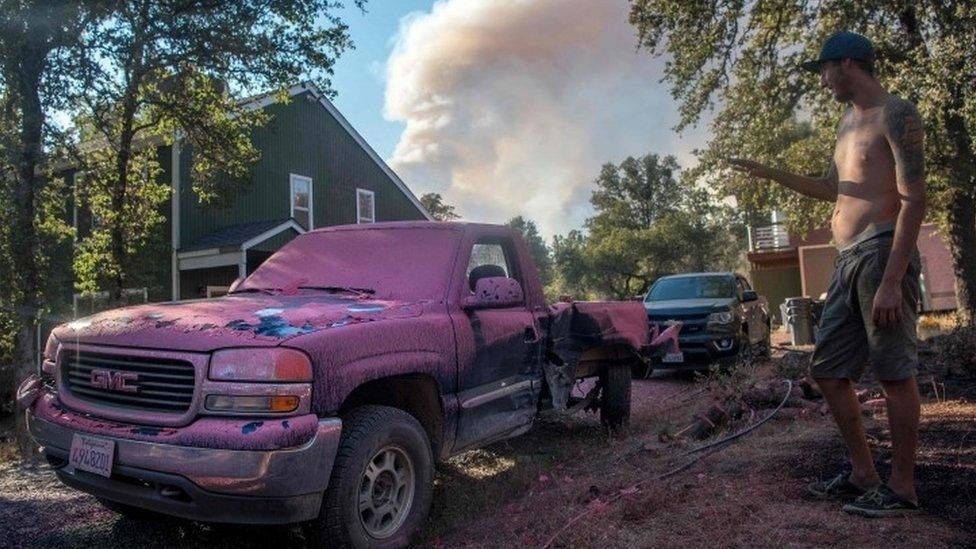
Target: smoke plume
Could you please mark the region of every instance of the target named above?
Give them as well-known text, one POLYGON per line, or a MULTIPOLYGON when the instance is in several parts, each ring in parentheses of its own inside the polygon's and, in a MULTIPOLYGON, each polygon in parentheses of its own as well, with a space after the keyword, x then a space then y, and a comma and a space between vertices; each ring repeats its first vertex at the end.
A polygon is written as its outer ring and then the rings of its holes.
POLYGON ((692 162, 691 150, 701 142, 693 133, 680 140, 670 129, 677 120, 676 108, 664 84, 659 83, 663 61, 635 48, 634 30, 627 22, 628 3, 622 0, 448 0, 436 3, 430 12, 405 17, 387 66, 385 117, 406 124, 390 162, 416 193, 439 192, 468 220, 499 222, 519 214, 536 221, 546 236, 577 228, 592 211, 588 198, 601 164, 644 153, 675 154, 684 167, 692 162))

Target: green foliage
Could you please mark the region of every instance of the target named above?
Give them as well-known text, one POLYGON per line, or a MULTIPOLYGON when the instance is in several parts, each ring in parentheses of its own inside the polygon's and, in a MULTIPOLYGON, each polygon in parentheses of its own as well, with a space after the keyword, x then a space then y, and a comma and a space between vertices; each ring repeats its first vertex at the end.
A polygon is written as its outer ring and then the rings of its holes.
POLYGON ((520 233, 523 237, 526 243, 532 258, 538 270, 540 279, 543 287, 549 286, 553 279, 553 262, 550 249, 545 241, 539 233, 538 228, 534 222, 526 219, 521 216, 518 216, 509 220, 506 224, 520 233))
POLYGON ((713 2, 686 2, 678 0, 632 0, 630 20, 637 30, 640 47, 666 58, 665 77, 681 107, 680 130, 714 116, 710 123, 711 138, 693 171, 694 178, 711 184, 721 196, 733 196, 748 219, 771 209, 784 210, 792 232, 828 224, 831 206, 728 170, 727 157, 746 157, 802 174, 819 175, 827 171, 836 128, 844 108, 820 85, 818 76, 799 69, 801 61, 817 58, 823 40, 840 29, 860 32, 871 38, 879 55, 876 69, 880 82, 893 93, 916 104, 925 126, 929 217, 939 222, 949 237, 964 307, 976 305, 976 230, 970 213, 976 203, 976 38, 976 3, 960 0, 916 3, 908 2, 826 0, 818 3, 800 2, 721 0, 713 2))
POLYGON ((166 249, 164 230, 166 206, 172 195, 168 179, 164 177, 161 153, 174 144, 173 137, 179 131, 181 148, 192 152, 191 183, 196 194, 205 202, 222 203, 241 187, 251 165, 259 159, 259 152, 251 142, 251 131, 268 120, 264 110, 246 110, 223 90, 216 80, 187 68, 182 74, 147 79, 133 97, 121 89, 114 102, 92 97, 87 103, 94 106, 83 119, 79 133, 94 136, 75 150, 75 158, 84 175, 76 191, 78 202, 93 219, 91 230, 82 235, 75 256, 76 289, 85 295, 114 287, 121 291, 120 280, 128 287, 158 287, 161 269, 155 259, 166 255, 157 253, 166 249), (131 97, 139 108, 131 112, 125 107, 131 97))
MULTIPOLYGON (((49 112, 70 105, 67 92, 79 73, 79 65, 71 57, 77 50, 82 29, 94 24, 102 18, 101 1, 58 2, 31 0, 0 0, 0 254, 0 318, 0 361, 0 402, 7 403, 17 383, 32 370, 36 353, 36 334, 39 318, 56 305, 50 284, 64 269, 53 269, 52 260, 64 256, 63 251, 49 249, 51 242, 59 242, 61 231, 50 221, 53 204, 62 197, 44 193, 45 179, 42 173, 50 140, 45 131, 54 128, 47 118, 49 112)), ((22 450, 31 447, 22 428, 19 437, 22 450)))
POLYGON ((580 299, 587 299, 592 297, 587 288, 587 278, 588 267, 584 260, 586 237, 582 231, 572 230, 564 236, 556 235, 553 239, 552 252, 553 264, 555 272, 554 279, 546 289, 548 297, 553 301, 568 297, 580 299))
POLYGON ((455 211, 455 207, 444 202, 442 196, 438 193, 431 193, 426 193, 419 197, 420 203, 431 215, 434 220, 441 221, 451 221, 461 218, 455 211))
POLYGON ((598 213, 587 221, 588 228, 595 232, 622 228, 638 230, 651 228, 656 221, 677 210, 681 199, 682 187, 675 176, 679 169, 677 162, 671 155, 661 158, 655 154, 649 154, 637 159, 629 157, 618 166, 605 163, 597 180, 597 188, 592 194, 590 201, 598 213))
POLYGON ((732 268, 742 248, 739 225, 729 222, 731 214, 728 208, 717 203, 708 191, 699 187, 688 177, 677 177, 678 165, 674 158, 649 154, 637 159, 628 157, 618 166, 608 164, 603 166, 591 198, 596 213, 586 221, 587 233, 576 231, 554 239, 553 256, 558 275, 552 293, 586 297, 602 297, 629 298, 643 293, 657 277, 671 273, 732 268))
POLYGON ((71 286, 72 274, 68 260, 74 235, 74 231, 66 210, 66 198, 70 193, 70 188, 64 178, 50 177, 37 194, 37 205, 35 213, 35 227, 38 239, 38 252, 35 257, 40 270, 40 282, 39 286, 42 318, 48 316, 62 317, 70 306, 66 290, 71 286))
MULTIPOLYGON (((120 200, 116 200, 118 180, 118 151, 109 146, 84 155, 87 172, 77 190, 78 202, 90 212, 92 221, 90 231, 79 242, 74 256, 75 288, 83 294, 91 294, 107 288, 119 277, 125 276, 127 283, 138 286, 144 284, 142 277, 124 275, 134 275, 144 258, 159 258, 159 254, 151 254, 147 248, 165 221, 163 206, 171 196, 169 185, 160 177, 162 171, 155 147, 146 147, 136 150, 130 157, 126 174, 126 189, 120 200), (112 230, 120 231, 125 237, 123 243, 125 253, 120 256, 112 253, 112 230)), ((161 269, 157 263, 155 269, 161 269)))
POLYGON ((108 288, 116 301, 125 287, 152 286, 159 278, 160 266, 147 264, 144 259, 160 257, 150 251, 164 248, 164 204, 171 198, 156 147, 174 145, 174 139, 192 160, 189 183, 199 200, 221 206, 241 190, 259 153, 250 140, 254 129, 269 121, 267 111, 251 108, 234 98, 228 90, 279 89, 279 100, 286 100, 284 89, 302 79, 312 80, 328 91, 335 57, 352 45, 345 25, 333 14, 342 4, 331 0, 221 1, 190 6, 181 0, 141 0, 108 3, 109 23, 87 29, 78 58, 83 70, 74 104, 78 105, 76 134, 84 141, 71 151, 76 164, 87 173, 79 193, 96 221, 80 242, 75 260, 76 287, 85 294, 108 288))

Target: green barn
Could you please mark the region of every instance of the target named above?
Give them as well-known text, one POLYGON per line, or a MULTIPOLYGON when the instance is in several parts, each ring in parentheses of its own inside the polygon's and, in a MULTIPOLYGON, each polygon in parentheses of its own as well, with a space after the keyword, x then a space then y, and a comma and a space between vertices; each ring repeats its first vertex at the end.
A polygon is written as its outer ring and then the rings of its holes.
MULTIPOLYGON (((300 233, 323 226, 383 221, 431 219, 415 196, 316 86, 304 82, 288 89, 289 102, 282 103, 274 92, 244 100, 245 106, 266 109, 272 116, 270 123, 255 131, 252 140, 261 153, 261 159, 250 169, 250 179, 239 194, 221 205, 204 205, 189 185, 193 149, 177 140, 173 146, 158 146, 164 177, 171 183, 174 197, 167 208, 164 239, 170 243, 158 250, 158 262, 152 262, 152 272, 142 277, 142 287, 128 289, 135 301, 175 300, 213 296, 224 292, 234 279, 252 271, 272 253, 300 233)), ((85 236, 90 220, 73 205, 72 221, 79 236, 85 236)), ((74 300, 75 314, 82 314, 92 308, 76 296, 74 300)), ((72 175, 75 185, 83 174, 72 175)))

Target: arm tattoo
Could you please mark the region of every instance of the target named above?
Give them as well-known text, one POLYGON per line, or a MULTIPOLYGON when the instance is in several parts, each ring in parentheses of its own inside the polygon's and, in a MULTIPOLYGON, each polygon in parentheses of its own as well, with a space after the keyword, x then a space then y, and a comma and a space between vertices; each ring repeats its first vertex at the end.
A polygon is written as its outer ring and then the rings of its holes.
POLYGON ((918 112, 912 104, 900 99, 893 99, 887 106, 885 110, 885 122, 889 139, 896 165, 896 172, 899 184, 910 185, 922 181, 924 174, 924 165, 923 130, 918 112))

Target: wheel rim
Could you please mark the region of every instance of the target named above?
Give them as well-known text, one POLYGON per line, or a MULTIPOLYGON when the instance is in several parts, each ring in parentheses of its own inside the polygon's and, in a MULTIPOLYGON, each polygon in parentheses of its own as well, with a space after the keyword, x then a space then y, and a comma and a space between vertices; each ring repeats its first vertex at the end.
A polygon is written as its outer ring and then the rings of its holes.
POLYGON ((366 465, 360 482, 358 498, 359 515, 362 526, 370 536, 380 539, 389 537, 397 531, 409 515, 415 490, 415 478, 413 464, 408 454, 397 446, 386 446, 377 451, 366 465))

